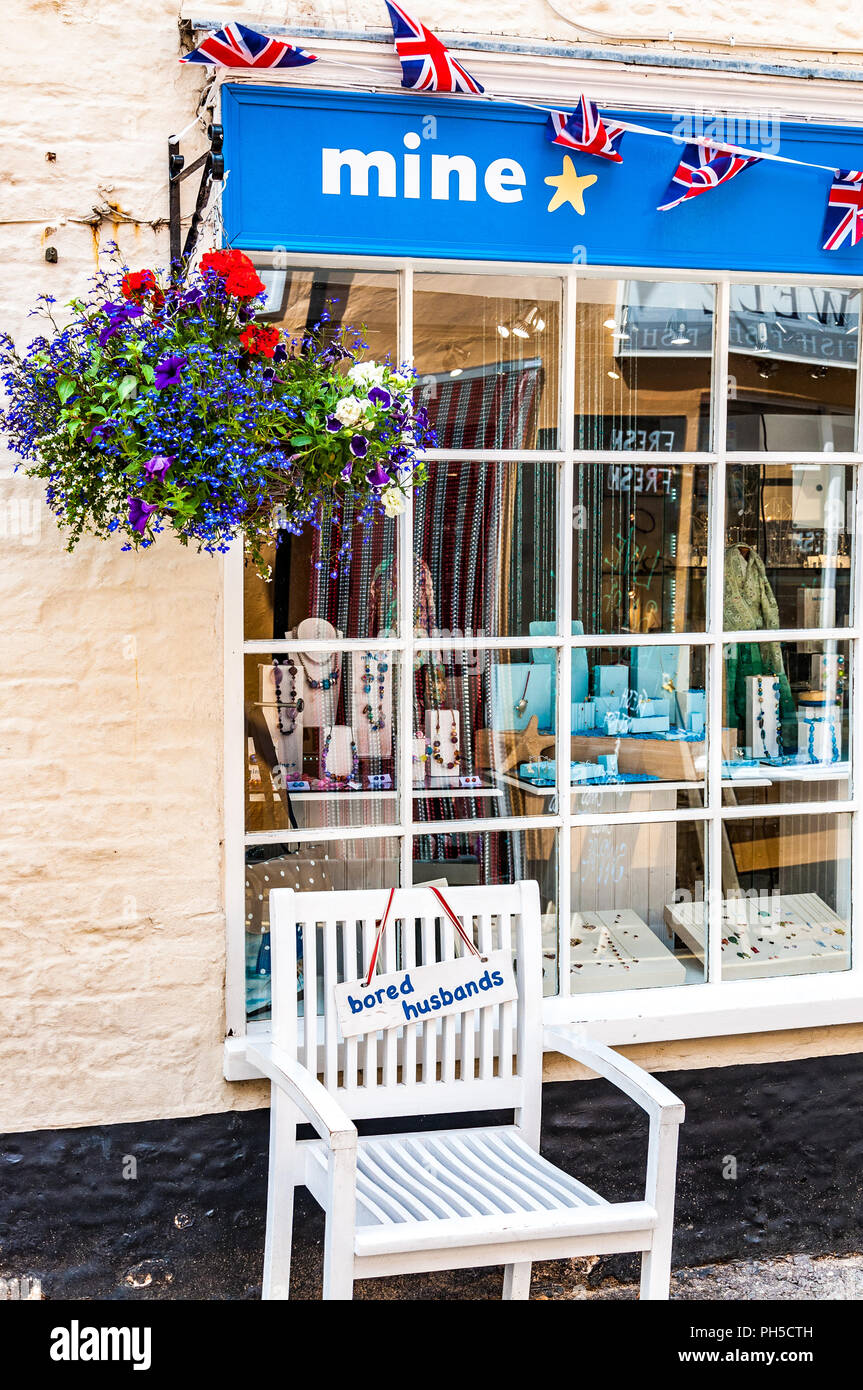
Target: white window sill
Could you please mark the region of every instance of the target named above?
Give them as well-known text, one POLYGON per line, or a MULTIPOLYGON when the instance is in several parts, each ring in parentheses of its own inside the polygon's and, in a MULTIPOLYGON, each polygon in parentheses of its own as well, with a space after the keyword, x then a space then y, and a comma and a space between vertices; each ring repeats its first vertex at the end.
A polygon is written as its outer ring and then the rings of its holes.
MULTIPOLYGON (((543 1013, 548 1028, 564 1024, 581 1029, 593 1039, 613 1046, 756 1033, 863 1022, 863 979, 860 972, 850 971, 841 975, 813 976, 633 991, 545 999, 543 1013)), ((245 1037, 230 1037, 224 1043, 224 1077, 230 1081, 260 1079, 260 1073, 246 1059, 245 1037)), ((249 1037, 269 1033, 269 1023, 250 1025, 249 1037)))

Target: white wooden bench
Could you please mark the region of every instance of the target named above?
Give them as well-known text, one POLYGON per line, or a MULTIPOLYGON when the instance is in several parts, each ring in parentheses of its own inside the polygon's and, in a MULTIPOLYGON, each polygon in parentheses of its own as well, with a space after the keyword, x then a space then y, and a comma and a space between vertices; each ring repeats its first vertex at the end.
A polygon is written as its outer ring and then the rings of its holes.
MULTIPOLYGON (((289 1291, 294 1187, 305 1184, 326 1212, 323 1299, 351 1299, 354 1280, 413 1272, 503 1264, 503 1298, 528 1298, 532 1261, 620 1251, 642 1252, 642 1298, 668 1298, 678 1128, 684 1107, 662 1084, 608 1048, 559 1028, 547 1034, 547 1045, 577 1059, 613 1082, 650 1114, 645 1199, 612 1203, 539 1155, 542 1055, 540 904, 535 882, 510 886, 452 889, 447 898, 483 954, 498 948, 513 952, 519 1000, 342 1040, 335 1012, 333 984, 362 977, 389 894, 384 891, 302 893, 280 888, 271 893, 273 1019, 271 1035, 250 1035, 246 1058, 272 1082, 271 1140, 263 1298, 287 1299, 289 1291), (355 1120, 461 1115, 494 1110, 514 1111, 514 1123, 358 1137, 355 1120), (298 1142, 297 1125, 312 1125, 319 1138, 298 1142), (301 938, 301 986, 298 990, 297 937, 301 938)), ((429 891, 414 887, 398 892, 381 951, 383 973, 454 958, 464 949, 429 891)))

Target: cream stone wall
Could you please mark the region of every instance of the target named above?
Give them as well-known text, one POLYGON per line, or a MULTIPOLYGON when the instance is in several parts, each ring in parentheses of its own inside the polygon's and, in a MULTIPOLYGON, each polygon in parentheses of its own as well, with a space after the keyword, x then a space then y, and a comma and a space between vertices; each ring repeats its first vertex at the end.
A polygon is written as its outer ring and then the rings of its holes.
MULTIPOLYGON (((222 712, 222 563, 166 543, 139 557, 87 541, 69 556, 34 483, 11 474, 11 462, 0 458, 0 737, 3 771, 0 809, 0 1130, 9 1131, 188 1115, 265 1104, 263 1085, 223 1081, 224 979, 222 712)), ((64 301, 84 286, 106 244, 116 240, 130 265, 163 264, 167 258, 166 139, 192 120, 207 74, 178 64, 177 6, 164 0, 14 0, 4 30, 8 50, 0 101, 0 326, 23 342, 36 328, 27 311, 40 291, 64 301), (45 247, 56 247, 58 264, 45 263, 45 247)), ((818 6, 805 0, 655 5, 609 0, 577 9, 583 23, 624 36, 700 31, 719 39, 798 46, 814 41, 863 50, 857 0, 818 6)), ((844 1028, 629 1049, 658 1070, 860 1049, 862 1030, 844 1028)), ((464 5, 426 0, 416 7, 428 23, 444 31, 551 40, 595 49, 606 40, 571 27, 541 0, 464 5)), ((332 31, 385 30, 386 14, 379 0, 340 3, 288 4, 287 22, 332 31)), ((185 14, 285 21, 285 4, 206 4, 185 14)), ((707 43, 704 51, 731 55, 730 47, 707 43)), ((549 1076, 570 1075, 552 1057, 549 1076)), ((664 38, 661 51, 681 50, 664 38)))

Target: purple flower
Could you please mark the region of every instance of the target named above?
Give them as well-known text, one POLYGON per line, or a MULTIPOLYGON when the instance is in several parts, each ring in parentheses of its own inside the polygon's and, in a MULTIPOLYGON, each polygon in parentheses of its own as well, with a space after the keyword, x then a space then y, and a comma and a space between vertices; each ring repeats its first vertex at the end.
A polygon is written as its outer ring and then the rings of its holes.
POLYGON ((203 291, 198 287, 193 287, 182 295, 182 303, 189 306, 193 306, 199 304, 204 297, 203 291))
POLYGON ((116 428, 116 421, 109 418, 96 426, 85 438, 85 442, 91 443, 96 439, 101 439, 116 428))
POLYGON ((420 408, 416 413, 415 418, 417 425, 421 428, 425 428, 428 423, 428 411, 424 408, 420 408))
POLYGON ((161 360, 155 367, 155 387, 160 390, 170 385, 174 385, 179 383, 182 371, 188 361, 186 357, 175 355, 169 355, 161 360))
POLYGON ((353 468, 353 464, 349 461, 341 471, 341 476, 345 481, 349 481, 351 477, 353 468))
POLYGON ((128 321, 142 316, 144 311, 142 306, 132 304, 106 303, 102 308, 108 319, 108 323, 101 331, 99 335, 99 343, 103 348, 107 343, 123 326, 128 321))
POLYGON ((379 386, 374 386, 368 393, 368 399, 383 408, 387 408, 391 405, 392 399, 391 393, 384 388, 379 386))
POLYGON ((356 458, 362 458, 366 455, 368 448, 368 441, 364 435, 356 435, 350 439, 349 448, 356 458))
POLYGON ((163 481, 168 470, 176 460, 173 456, 152 456, 144 465, 145 470, 155 479, 159 481, 163 481))
POLYGON ((335 433, 340 431, 342 427, 341 423, 334 415, 329 415, 326 420, 326 427, 329 432, 335 433))
POLYGON ((156 504, 150 504, 140 498, 130 496, 127 498, 128 504, 128 518, 131 525, 140 535, 144 534, 150 514, 158 509, 156 504))
POLYGON ((286 361, 288 357, 288 353, 287 349, 283 343, 279 343, 275 348, 273 354, 273 361, 279 363, 286 361))
POLYGON ((379 461, 373 472, 368 475, 368 481, 371 486, 378 488, 383 488, 389 485, 392 481, 391 477, 383 468, 379 461))

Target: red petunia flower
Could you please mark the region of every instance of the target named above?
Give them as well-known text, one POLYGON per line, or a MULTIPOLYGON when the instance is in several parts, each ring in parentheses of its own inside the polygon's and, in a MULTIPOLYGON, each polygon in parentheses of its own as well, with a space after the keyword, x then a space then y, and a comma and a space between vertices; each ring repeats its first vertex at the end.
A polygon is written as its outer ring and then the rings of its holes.
POLYGON ((237 298, 252 298, 264 291, 265 287, 258 275, 250 258, 241 251, 226 248, 207 253, 201 258, 201 272, 212 271, 223 279, 226 293, 237 298))
POLYGON ((154 272, 148 269, 135 272, 129 272, 125 274, 121 283, 121 293, 126 300, 139 305, 148 297, 152 297, 153 307, 158 309, 164 305, 164 294, 158 286, 154 272))
POLYGON ((243 331, 240 336, 240 343, 250 355, 260 355, 267 358, 272 358, 280 337, 279 331, 273 327, 251 323, 243 331))

